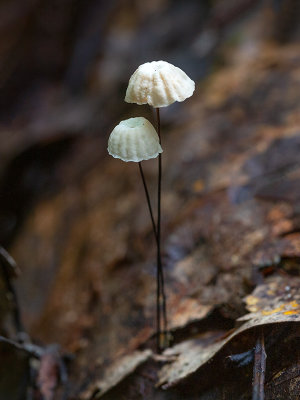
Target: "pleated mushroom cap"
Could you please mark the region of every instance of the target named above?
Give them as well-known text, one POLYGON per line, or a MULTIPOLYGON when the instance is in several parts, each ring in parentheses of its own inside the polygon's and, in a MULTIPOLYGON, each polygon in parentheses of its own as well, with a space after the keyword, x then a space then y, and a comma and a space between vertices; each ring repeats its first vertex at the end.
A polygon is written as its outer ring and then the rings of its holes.
POLYGON ((144 104, 148 104, 156 108, 165 107, 177 101, 181 102, 192 95, 195 89, 195 83, 179 68, 165 61, 153 61, 141 65, 133 74, 130 79, 126 93, 125 101, 129 103, 144 104))
POLYGON ((159 138, 155 129, 149 121, 143 117, 135 117, 120 122, 111 133, 108 142, 108 150, 109 154, 126 162, 130 161, 137 162, 157 157, 162 151, 159 141, 159 138))

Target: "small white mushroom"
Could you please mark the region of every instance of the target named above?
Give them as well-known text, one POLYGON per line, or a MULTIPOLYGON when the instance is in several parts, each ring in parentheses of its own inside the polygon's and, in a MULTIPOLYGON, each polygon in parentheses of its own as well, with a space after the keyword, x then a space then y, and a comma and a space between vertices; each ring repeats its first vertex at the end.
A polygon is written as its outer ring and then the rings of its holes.
POLYGON ((155 129, 149 121, 143 117, 135 117, 120 122, 111 133, 108 142, 108 150, 109 154, 126 162, 130 161, 137 162, 157 157, 162 151, 159 141, 159 138, 155 129))
POLYGON ((153 61, 140 65, 131 77, 126 92, 125 101, 129 103, 144 104, 148 104, 156 108, 165 107, 177 101, 181 102, 192 95, 195 89, 195 83, 179 68, 165 61, 153 61))

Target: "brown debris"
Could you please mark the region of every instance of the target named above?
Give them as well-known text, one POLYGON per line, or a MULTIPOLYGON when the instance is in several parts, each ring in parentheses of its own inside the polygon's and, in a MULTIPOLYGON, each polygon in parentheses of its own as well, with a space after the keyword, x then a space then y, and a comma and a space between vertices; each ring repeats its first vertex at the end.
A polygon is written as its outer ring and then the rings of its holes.
MULTIPOLYGON (((208 35, 216 47, 223 36, 222 28, 253 3, 248 1, 230 1, 230 11, 239 2, 237 14, 221 9, 210 16, 209 31, 199 31, 201 2, 192 2, 185 15, 176 5, 169 17, 169 2, 159 1, 143 9, 136 4, 132 13, 126 1, 108 24, 99 24, 99 18, 106 19, 119 2, 92 10, 89 23, 78 32, 79 42, 74 43, 68 35, 73 32, 66 2, 61 0, 63 12, 55 11, 49 21, 54 21, 58 15, 66 40, 58 41, 59 36, 49 35, 54 46, 44 46, 48 56, 70 43, 76 50, 68 68, 69 88, 86 87, 76 100, 56 83, 30 93, 30 105, 24 95, 20 114, 12 126, 0 127, 0 135, 5 139, 1 149, 0 172, 3 190, 1 235, 11 238, 10 250, 23 269, 18 285, 24 319, 31 336, 47 343, 57 342, 74 355, 70 377, 73 398, 110 397, 120 389, 123 397, 152 399, 189 399, 189 394, 180 391, 180 386, 195 378, 198 399, 248 398, 251 391, 252 367, 229 373, 224 362, 233 354, 248 353, 257 341, 259 329, 264 330, 267 355, 266 399, 280 398, 279 385, 286 397, 299 389, 299 376, 296 360, 281 367, 282 357, 273 348, 271 329, 293 331, 299 321, 300 222, 299 211, 300 148, 299 123, 299 50, 297 44, 278 45, 262 41, 263 13, 255 13, 241 29, 237 27, 235 44, 222 43, 221 67, 200 85, 194 97, 180 107, 162 111, 164 152, 163 213, 163 246, 169 313, 169 323, 176 345, 166 351, 162 358, 151 358, 151 348, 154 332, 155 262, 153 238, 136 166, 119 162, 106 156, 106 138, 114 122, 131 112, 118 96, 139 56, 132 53, 136 48, 156 49, 160 37, 163 55, 168 56, 169 40, 190 42, 182 57, 200 70, 193 60, 201 49, 202 34, 208 35), (92 66, 87 63, 77 70, 75 60, 91 32, 98 32, 97 37, 107 43, 91 49, 92 66), (214 376, 223 374, 227 378, 214 385, 214 376), (128 381, 135 387, 134 397, 129 397, 128 381), (166 10, 166 19, 157 19, 160 10, 166 10), (33 200, 25 204, 26 197, 33 193, 33 200), (18 181, 28 184, 19 191, 18 181), (245 315, 244 296, 249 314, 245 315), (157 25, 164 28, 155 35, 157 25), (43 166, 47 155, 51 162, 43 166), (159 377, 157 388, 155 384, 157 372, 159 377), (243 384, 238 389, 239 376, 243 384), (187 30, 186 17, 191 26, 187 30), (176 26, 174 40, 173 19, 176 26), (236 330, 228 331, 236 323, 236 330)), ((47 352, 42 358, 39 380, 40 391, 47 398, 56 398, 55 388, 58 382, 57 359, 47 352)), ((57 72, 66 62, 68 51, 60 51, 52 60, 51 67, 57 72)), ((284 341, 276 339, 275 343, 283 354, 294 355, 287 343, 294 341, 288 333, 284 341)), ((154 162, 145 163, 145 174, 151 188, 155 186, 154 162)), ((26 30, 35 19, 31 2, 25 2, 26 30)), ((21 25, 13 35, 13 43, 29 43, 27 38, 21 39, 21 25)), ((4 295, 0 302, 1 321, 8 304, 4 295)), ((36 0, 46 16, 49 9, 36 0)), ((43 59, 38 52, 36 62, 37 68, 43 59)), ((18 15, 13 15, 14 26, 18 27, 18 15)), ((2 54, 14 54, 12 50, 0 50, 2 54)), ((205 66, 210 56, 210 49, 205 56, 205 66)), ((151 119, 150 110, 142 110, 151 119)))
POLYGON ((218 332, 214 333, 208 332, 199 338, 181 343, 165 351, 163 355, 170 356, 177 356, 175 361, 164 366, 159 373, 159 379, 157 384, 165 389, 177 384, 184 379, 197 372, 201 366, 207 362, 222 346, 223 343, 215 340, 225 332, 218 332))
POLYGON ((264 284, 257 286, 253 293, 245 298, 246 306, 250 313, 239 319, 241 321, 250 320, 254 320, 261 323, 273 321, 276 322, 300 321, 300 281, 299 277, 293 277, 293 280, 288 276, 273 276, 268 278, 264 284))
POLYGON ((117 360, 116 362, 107 369, 103 377, 100 381, 94 382, 81 396, 82 399, 90 399, 93 395, 93 398, 99 398, 103 396, 107 392, 119 384, 124 379, 135 371, 137 367, 146 362, 150 357, 152 353, 150 350, 145 350, 143 351, 137 351, 122 358, 117 360))

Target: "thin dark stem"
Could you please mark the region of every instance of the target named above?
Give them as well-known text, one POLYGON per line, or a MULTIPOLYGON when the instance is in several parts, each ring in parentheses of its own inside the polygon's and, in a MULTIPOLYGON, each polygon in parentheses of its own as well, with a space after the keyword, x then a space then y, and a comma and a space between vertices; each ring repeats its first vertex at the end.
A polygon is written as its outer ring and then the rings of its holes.
POLYGON ((256 344, 255 349, 254 361, 253 374, 253 385, 252 400, 264 400, 264 384, 265 380, 266 360, 267 356, 265 351, 264 336, 263 330, 261 327, 259 334, 256 344))
MULTIPOLYGON (((167 316, 166 297, 164 287, 164 278, 161 254, 161 192, 162 170, 162 158, 160 153, 158 159, 158 201, 157 220, 157 224, 155 224, 151 202, 141 162, 139 162, 139 169, 142 180, 147 202, 152 224, 153 232, 155 237, 157 248, 157 254, 156 291, 156 314, 157 336, 157 351, 161 352, 162 348, 167 346, 168 333, 167 316), (163 324, 163 329, 161 329, 161 321, 163 324)), ((160 122, 160 118, 159 109, 156 109, 157 117, 157 129, 160 143, 161 143, 160 122)))
MULTIPOLYGON (((162 300, 163 323, 164 343, 163 345, 166 346, 167 332, 168 329, 167 324, 167 313, 166 298, 164 286, 164 277, 162 261, 161 254, 161 192, 162 170, 162 157, 161 152, 158 157, 158 202, 157 225, 157 255, 158 275, 160 279, 162 300)), ((157 130, 159 138, 161 144, 161 131, 160 116, 160 112, 159 108, 156 109, 157 123, 157 130)))
MULTIPOLYGON (((160 323, 161 319, 160 310, 160 293, 161 289, 160 280, 160 269, 157 265, 156 284, 156 317, 157 335, 156 339, 157 351, 160 352, 160 344, 161 328, 160 323)), ((153 232, 155 237, 157 248, 158 246, 158 240, 157 231, 154 219, 151 203, 149 193, 146 182, 141 162, 138 163, 139 169, 142 180, 145 193, 148 207, 152 224, 153 232)))
POLYGON ((146 182, 142 166, 141 162, 139 162, 138 165, 139 165, 139 169, 142 180, 145 193, 148 207, 151 219, 153 231, 154 232, 156 243, 157 241, 157 235, 155 223, 152 208, 149 193, 146 182))

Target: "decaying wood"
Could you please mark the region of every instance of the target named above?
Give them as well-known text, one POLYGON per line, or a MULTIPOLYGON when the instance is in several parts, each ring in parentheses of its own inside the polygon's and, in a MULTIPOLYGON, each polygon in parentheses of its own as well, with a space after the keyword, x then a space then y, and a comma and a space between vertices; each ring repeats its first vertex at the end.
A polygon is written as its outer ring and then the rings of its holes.
POLYGON ((264 341, 264 334, 262 329, 258 334, 258 338, 255 347, 254 363, 253 372, 253 387, 252 400, 264 400, 265 396, 265 384, 266 362, 266 355, 264 341))
MULTIPOLYGON (((20 399, 21 394, 44 399, 153 399, 162 400, 257 399, 296 399, 299 393, 300 251, 299 183, 300 179, 300 91, 300 57, 298 45, 292 42, 281 45, 268 41, 262 30, 266 17, 259 6, 242 27, 235 27, 236 44, 221 41, 222 32, 233 18, 253 6, 250 1, 240 1, 236 11, 224 16, 221 7, 215 8, 203 30, 187 54, 189 61, 204 51, 201 46, 202 34, 210 34, 223 46, 224 64, 200 84, 192 99, 162 111, 162 132, 164 149, 162 215, 163 262, 166 267, 165 277, 172 345, 159 356, 155 354, 155 244, 136 165, 126 164, 106 156, 106 141, 113 121, 135 112, 154 119, 149 110, 121 105, 120 93, 125 81, 112 84, 128 73, 119 64, 109 72, 108 63, 121 57, 122 50, 115 39, 115 24, 107 25, 103 31, 110 39, 111 50, 98 61, 94 50, 90 49, 93 62, 86 91, 75 98, 55 86, 33 94, 32 104, 40 104, 39 112, 32 116, 25 108, 20 122, 0 130, 1 137, 10 136, 0 150, 0 186, 4 194, 0 199, 2 221, 0 235, 21 268, 17 280, 12 267, 1 281, 0 319, 1 327, 0 353, 3 360, 0 375, 0 399, 3 393, 6 400, 20 399), (13 311, 21 313, 28 334, 27 341, 17 341, 7 319, 13 311), (18 292, 18 305, 10 303, 8 281, 18 292), (108 72, 107 80, 97 77, 98 70, 108 72), (16 199, 24 197, 24 203, 12 202, 11 192, 16 199), (9 380, 4 365, 14 371, 9 380), (100 101, 95 95, 103 90, 100 101)), ((141 11, 136 5, 133 20, 126 5, 117 10, 113 7, 105 9, 105 15, 115 12, 118 29, 132 32, 134 43, 145 47, 154 29, 150 17, 155 15, 155 5, 141 11), (136 29, 134 18, 144 23, 149 18, 145 36, 136 29)), ((190 31, 186 33, 189 40, 197 34, 199 4, 192 2, 186 12, 191 20, 190 31)), ((151 188, 156 185, 155 162, 143 163, 144 172, 151 188)), ((75 54, 71 76, 80 75, 82 87, 86 71, 76 71, 75 54)), ((175 8, 172 18, 181 21, 182 11, 175 8)), ((25 5, 28 21, 33 18, 30 4, 25 5)), ((90 35, 83 26, 83 43, 90 35)), ((172 37, 172 31, 157 35, 172 37)))

